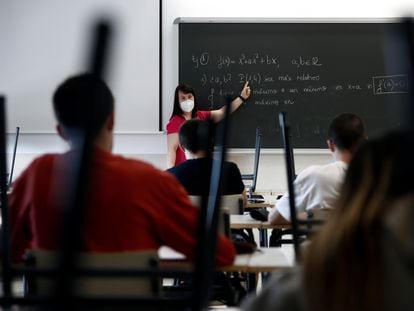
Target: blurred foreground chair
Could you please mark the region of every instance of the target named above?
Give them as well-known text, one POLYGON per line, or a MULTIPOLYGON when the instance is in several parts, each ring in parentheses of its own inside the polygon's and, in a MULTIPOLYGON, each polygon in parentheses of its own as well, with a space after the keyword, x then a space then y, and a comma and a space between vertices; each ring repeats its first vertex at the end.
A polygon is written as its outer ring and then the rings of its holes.
MULTIPOLYGON (((144 275, 143 276, 127 275, 129 271, 149 269, 148 270, 157 268, 159 260, 157 251, 139 251, 136 252, 94 253, 79 253, 77 257, 77 268, 86 271, 84 275, 75 276, 73 286, 75 295, 82 297, 102 297, 113 298, 130 297, 155 296, 159 294, 161 286, 160 277, 144 275), (93 271, 109 271, 114 269, 122 273, 105 276, 86 273, 93 271)), ((24 275, 25 296, 32 296, 34 295, 45 296, 55 295, 55 276, 35 275, 24 275)), ((54 269, 58 267, 59 259, 58 253, 53 251, 39 250, 28 250, 24 256, 24 262, 26 267, 30 267, 38 269, 54 269)))

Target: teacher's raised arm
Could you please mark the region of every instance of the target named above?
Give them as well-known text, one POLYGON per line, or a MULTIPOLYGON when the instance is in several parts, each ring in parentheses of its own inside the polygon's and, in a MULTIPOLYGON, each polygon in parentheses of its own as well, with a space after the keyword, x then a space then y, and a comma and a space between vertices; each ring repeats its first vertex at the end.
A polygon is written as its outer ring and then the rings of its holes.
MULTIPOLYGON (((167 168, 177 165, 186 160, 185 153, 179 145, 179 139, 178 134, 180 126, 187 120, 194 119, 194 118, 202 120, 213 119, 216 123, 223 119, 225 107, 216 110, 206 111, 198 110, 196 95, 194 89, 184 83, 177 86, 175 91, 173 111, 169 121, 166 127, 167 133, 167 168)), ((239 108, 251 95, 251 91, 248 80, 244 85, 239 95, 231 102, 231 112, 233 112, 239 108)))
MULTIPOLYGON (((251 94, 251 90, 248 81, 246 81, 241 92, 231 103, 231 112, 233 112, 238 109, 241 105, 247 101, 251 94)), ((211 118, 216 122, 217 122, 221 121, 224 117, 225 109, 225 105, 221 108, 216 110, 212 110, 211 113, 211 118)))

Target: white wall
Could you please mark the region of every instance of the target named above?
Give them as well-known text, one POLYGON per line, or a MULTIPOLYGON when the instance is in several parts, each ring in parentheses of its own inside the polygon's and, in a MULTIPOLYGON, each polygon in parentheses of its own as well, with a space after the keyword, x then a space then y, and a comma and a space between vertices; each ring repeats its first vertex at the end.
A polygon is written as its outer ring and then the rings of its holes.
MULTIPOLYGON (((165 168, 166 140, 165 134, 158 132, 158 0, 74 0, 68 1, 46 0, 27 1, 23 0, 0 0, 0 92, 8 96, 8 121, 10 132, 17 126, 22 126, 22 134, 18 150, 19 154, 16 162, 15 177, 39 153, 63 151, 66 147, 53 132, 54 125, 50 102, 51 93, 62 78, 83 68, 83 56, 88 46, 87 30, 92 12, 103 12, 114 16, 118 26, 109 82, 117 99, 117 123, 115 139, 115 152, 142 158, 161 168, 165 168)), ((413 5, 407 0, 381 1, 365 1, 293 0, 289 1, 263 0, 250 1, 244 0, 163 0, 163 86, 163 126, 167 123, 172 108, 173 92, 178 81, 178 27, 172 23, 177 17, 300 18, 336 18, 397 17, 412 12, 413 5)), ((270 150, 262 155, 257 190, 270 190, 278 192, 285 190, 285 170, 280 150, 270 150)), ((313 163, 326 163, 332 159, 326 150, 295 150, 297 172, 313 163)), ((237 162, 243 173, 250 173, 253 166, 252 151, 239 150, 230 154, 230 160, 237 162)))
POLYGON ((40 150, 51 148, 55 149, 54 142, 55 124, 51 107, 51 99, 54 88, 68 76, 86 71, 88 67, 89 52, 93 43, 93 27, 100 18, 106 18, 113 22, 113 29, 108 70, 108 82, 116 98, 116 117, 115 132, 123 135, 157 133, 159 116, 159 2, 152 0, 82 0, 66 1, 44 0, 31 1, 17 0, 1 0, 0 5, 0 92, 7 96, 8 119, 9 131, 13 131, 16 126, 20 126, 22 135, 30 134, 28 138, 52 143, 39 146, 40 150), (48 138, 38 138, 43 135, 48 138))

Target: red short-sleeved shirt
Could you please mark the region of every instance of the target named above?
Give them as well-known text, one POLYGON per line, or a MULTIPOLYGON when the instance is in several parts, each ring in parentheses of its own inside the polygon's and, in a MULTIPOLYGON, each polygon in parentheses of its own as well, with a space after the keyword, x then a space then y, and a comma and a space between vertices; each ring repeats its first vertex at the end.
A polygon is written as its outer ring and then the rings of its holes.
MULTIPOLYGON (((178 133, 181 125, 187 120, 181 116, 177 115, 174 115, 170 120, 167 125, 166 128, 167 132, 167 136, 169 134, 178 133)), ((183 151, 179 146, 176 151, 176 156, 175 165, 177 165, 185 161, 186 159, 184 151, 183 151)), ((197 111, 196 114, 196 119, 205 120, 207 120, 211 118, 211 111, 197 111)))

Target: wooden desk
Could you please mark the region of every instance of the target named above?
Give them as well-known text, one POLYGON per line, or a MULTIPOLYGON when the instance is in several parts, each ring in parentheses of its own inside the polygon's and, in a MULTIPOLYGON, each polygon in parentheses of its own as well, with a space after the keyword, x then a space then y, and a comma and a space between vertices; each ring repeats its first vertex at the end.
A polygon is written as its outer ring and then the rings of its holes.
POLYGON ((266 221, 267 222, 260 221, 252 218, 249 214, 239 215, 235 215, 231 214, 230 217, 230 229, 252 229, 256 228, 259 229, 260 245, 266 247, 268 246, 268 234, 267 229, 284 229, 292 227, 290 224, 278 225, 274 225, 266 221))
POLYGON ((266 248, 261 248, 257 249, 254 253, 250 254, 237 255, 234 263, 230 266, 223 267, 219 268, 220 271, 252 273, 269 272, 284 270, 294 267, 294 258, 293 247, 291 248, 283 247, 285 248, 276 247, 278 248, 268 247, 266 248))
POLYGON ((231 214, 230 217, 230 228, 235 229, 247 229, 251 228, 264 229, 284 229, 289 228, 292 226, 290 224, 278 225, 274 225, 266 221, 267 222, 260 221, 252 218, 249 214, 239 215, 231 214))
MULTIPOLYGON (((218 268, 219 271, 230 272, 258 273, 265 272, 270 272, 283 270, 291 268, 294 266, 294 252, 293 247, 279 247, 275 248, 269 247, 271 248, 260 248, 252 254, 239 254, 232 265, 218 268)), ((190 263, 185 261, 185 256, 167 247, 161 247, 158 253, 163 267, 165 268, 182 267, 191 268, 192 266, 190 263)))
POLYGON ((247 209, 258 208, 273 208, 275 205, 276 204, 278 195, 270 195, 262 194, 264 202, 262 203, 246 203, 248 204, 244 207, 247 209))
MULTIPOLYGON (((265 248, 260 248, 252 254, 241 254, 237 255, 232 265, 217 268, 217 271, 228 272, 241 272, 247 274, 247 288, 248 292, 252 292, 256 290, 258 273, 266 273, 286 270, 292 268, 294 265, 294 253, 293 246, 289 247, 265 248)), ((182 270, 190 271, 193 269, 193 265, 187 261, 183 255, 167 247, 163 247, 159 249, 160 263, 160 267, 165 269, 182 270)))
POLYGON ((272 208, 274 207, 277 200, 277 196, 269 195, 263 195, 263 198, 264 202, 262 203, 248 203, 245 205, 245 209, 260 208, 272 208))
POLYGON ((276 205, 275 204, 270 202, 265 202, 263 203, 248 203, 243 207, 246 209, 264 208, 268 208, 266 207, 272 208, 276 205))

